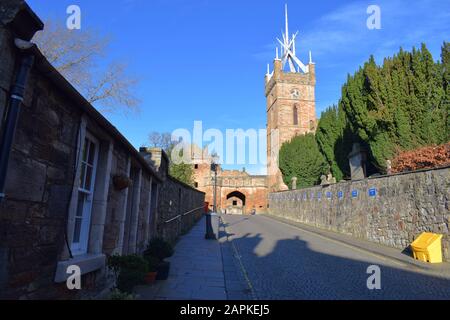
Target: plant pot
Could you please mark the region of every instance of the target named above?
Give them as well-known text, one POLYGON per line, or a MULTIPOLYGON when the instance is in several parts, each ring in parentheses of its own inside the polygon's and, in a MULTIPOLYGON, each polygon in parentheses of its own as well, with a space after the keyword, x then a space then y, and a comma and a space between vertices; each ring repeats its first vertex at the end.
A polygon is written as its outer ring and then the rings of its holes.
POLYGON ((156 280, 165 280, 168 278, 169 274, 170 266, 170 262, 166 261, 163 261, 158 265, 157 270, 157 275, 156 280))
POLYGON ((145 278, 144 279, 146 284, 153 284, 156 280, 157 276, 157 272, 148 272, 145 276, 145 278))

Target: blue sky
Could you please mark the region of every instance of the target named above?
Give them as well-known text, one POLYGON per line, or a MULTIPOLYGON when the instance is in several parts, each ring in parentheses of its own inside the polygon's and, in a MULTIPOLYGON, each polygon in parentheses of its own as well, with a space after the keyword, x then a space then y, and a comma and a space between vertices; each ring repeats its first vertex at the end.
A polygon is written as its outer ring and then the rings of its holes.
MULTIPOLYGON (((440 47, 444 40, 450 41, 450 2, 446 0, 425 0, 403 1, 396 0, 352 1, 234 0, 223 1, 213 0, 69 0, 27 0, 30 5, 42 19, 49 17, 67 18, 66 7, 72 4, 79 5, 82 11, 82 27, 95 29, 112 37, 109 58, 128 62, 130 71, 141 79, 137 93, 142 102, 141 111, 136 114, 112 114, 106 116, 137 148, 146 142, 150 131, 171 132, 178 128, 192 129, 195 120, 202 120, 204 128, 231 129, 264 129, 266 124, 264 88, 264 78, 267 63, 272 63, 275 55, 276 37, 280 37, 284 22, 284 3, 289 3, 290 33, 299 30, 297 54, 304 62, 308 62, 308 50, 312 51, 317 73, 316 106, 318 116, 328 106, 338 101, 342 85, 348 73, 353 73, 372 53, 378 61, 397 52, 400 46, 408 50, 425 42, 436 60, 440 58, 440 47), (382 30, 370 30, 366 27, 367 7, 376 3, 381 9, 382 30)), ((264 165, 245 166, 251 173, 264 173, 264 165)), ((242 164, 228 167, 241 168, 242 164)))

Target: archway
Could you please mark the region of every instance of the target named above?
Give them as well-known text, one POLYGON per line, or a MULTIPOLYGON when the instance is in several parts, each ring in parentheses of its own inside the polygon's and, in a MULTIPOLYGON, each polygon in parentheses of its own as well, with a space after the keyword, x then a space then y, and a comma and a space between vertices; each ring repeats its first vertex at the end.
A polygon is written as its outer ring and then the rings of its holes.
POLYGON ((234 191, 230 193, 229 193, 226 198, 227 199, 226 203, 226 207, 225 209, 227 214, 244 214, 245 211, 246 197, 244 194, 238 191, 234 191))

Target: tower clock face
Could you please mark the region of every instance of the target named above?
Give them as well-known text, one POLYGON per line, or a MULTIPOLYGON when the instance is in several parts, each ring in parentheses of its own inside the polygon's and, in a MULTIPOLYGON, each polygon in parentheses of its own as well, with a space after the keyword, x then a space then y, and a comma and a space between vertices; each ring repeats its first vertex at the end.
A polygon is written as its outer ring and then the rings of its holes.
POLYGON ((298 99, 300 96, 300 91, 296 88, 294 89, 292 89, 290 93, 291 97, 295 99, 298 99))

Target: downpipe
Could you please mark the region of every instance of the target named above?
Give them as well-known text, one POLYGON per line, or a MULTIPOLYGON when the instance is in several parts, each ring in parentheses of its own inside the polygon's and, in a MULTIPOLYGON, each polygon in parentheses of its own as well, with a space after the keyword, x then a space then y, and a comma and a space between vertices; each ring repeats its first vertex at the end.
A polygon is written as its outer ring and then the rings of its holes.
POLYGON ((15 75, 15 80, 11 88, 10 95, 5 109, 6 111, 2 126, 2 131, 0 143, 0 202, 4 201, 5 197, 5 185, 11 149, 23 100, 27 81, 35 59, 34 54, 30 51, 35 45, 34 43, 15 38, 15 45, 21 52, 20 64, 15 75))

